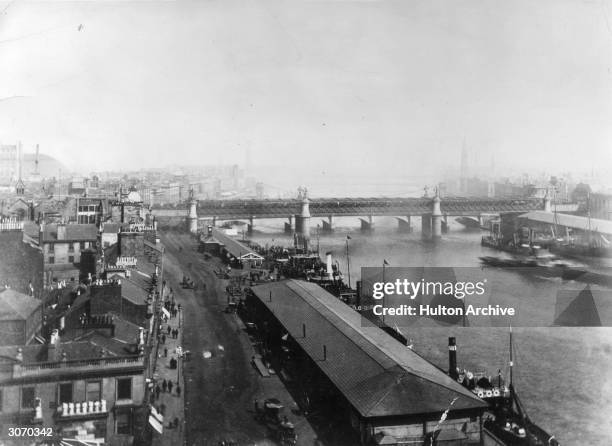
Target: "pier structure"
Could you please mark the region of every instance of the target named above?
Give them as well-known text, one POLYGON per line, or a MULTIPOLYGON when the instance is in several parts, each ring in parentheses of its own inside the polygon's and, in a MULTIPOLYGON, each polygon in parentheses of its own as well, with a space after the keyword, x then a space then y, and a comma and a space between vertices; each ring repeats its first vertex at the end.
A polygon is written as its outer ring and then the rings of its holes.
POLYGON ((307 229, 313 217, 322 218, 321 232, 332 232, 336 217, 358 217, 362 230, 371 231, 374 227, 374 217, 385 216, 397 218, 399 232, 411 232, 413 227, 411 217, 420 217, 423 237, 429 240, 438 240, 448 229, 448 217, 464 217, 480 221, 482 214, 524 213, 534 211, 550 212, 551 204, 550 198, 528 198, 522 197, 498 199, 487 197, 441 197, 438 191, 433 197, 403 198, 378 197, 370 198, 319 198, 313 199, 306 196, 305 188, 301 188, 297 199, 239 199, 217 200, 198 200, 194 210, 193 199, 189 200, 186 207, 153 207, 152 212, 158 219, 182 217, 188 219, 189 229, 193 228, 193 219, 204 220, 215 226, 218 221, 240 221, 248 224, 249 233, 253 230, 255 219, 264 219, 278 218, 285 219, 284 229, 287 234, 295 233, 308 239, 307 229))

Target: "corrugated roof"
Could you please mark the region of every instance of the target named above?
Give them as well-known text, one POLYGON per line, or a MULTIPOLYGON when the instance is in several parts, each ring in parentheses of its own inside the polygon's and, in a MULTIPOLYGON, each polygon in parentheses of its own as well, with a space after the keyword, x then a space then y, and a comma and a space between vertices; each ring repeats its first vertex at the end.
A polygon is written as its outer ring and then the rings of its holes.
POLYGON ((12 289, 6 289, 0 293, 0 320, 25 320, 35 311, 41 306, 41 301, 25 294, 20 293, 12 289))
POLYGON ((213 237, 221 243, 230 254, 236 258, 239 258, 247 256, 254 256, 257 258, 262 259, 264 258, 252 250, 252 249, 236 240, 228 236, 221 231, 213 227, 213 237))
POLYGON ((578 229, 585 231, 591 230, 592 231, 608 235, 612 235, 612 221, 585 217, 560 213, 556 213, 541 211, 534 211, 519 215, 523 218, 543 223, 552 224, 578 229))
POLYGON ((457 397, 453 410, 486 408, 486 404, 431 364, 377 327, 372 326, 356 312, 316 284, 293 280, 254 286, 252 291, 274 314, 288 332, 301 346, 363 417, 419 415, 444 412, 452 400, 457 397), (302 337, 302 324, 306 324, 306 337, 302 337), (326 345, 327 359, 323 360, 323 345, 326 345))

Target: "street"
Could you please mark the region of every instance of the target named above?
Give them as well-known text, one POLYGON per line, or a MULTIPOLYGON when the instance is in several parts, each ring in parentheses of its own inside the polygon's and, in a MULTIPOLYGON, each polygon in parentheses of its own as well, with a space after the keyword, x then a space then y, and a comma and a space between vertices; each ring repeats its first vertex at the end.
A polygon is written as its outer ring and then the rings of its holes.
MULTIPOLYGON (((266 440, 266 427, 256 421, 254 411, 254 400, 262 400, 268 397, 278 397, 288 409, 296 406, 278 377, 262 378, 250 364, 253 349, 246 335, 240 329, 236 321, 236 315, 223 312, 228 302, 224 291, 227 281, 217 278, 214 271, 224 267, 218 258, 204 259, 203 255, 197 252, 197 242, 191 235, 179 233, 164 233, 161 240, 165 247, 165 279, 174 292, 176 301, 182 305, 184 317, 183 348, 191 352, 191 360, 184 362, 185 396, 185 428, 187 445, 218 445, 221 441, 234 442, 239 445, 274 444, 266 440), (184 273, 198 285, 196 290, 184 289, 180 286, 184 273), (212 356, 206 359, 203 352, 210 352, 212 356)), ((297 419, 293 416, 298 434, 298 444, 312 445, 315 437, 312 430, 304 418, 297 419)))

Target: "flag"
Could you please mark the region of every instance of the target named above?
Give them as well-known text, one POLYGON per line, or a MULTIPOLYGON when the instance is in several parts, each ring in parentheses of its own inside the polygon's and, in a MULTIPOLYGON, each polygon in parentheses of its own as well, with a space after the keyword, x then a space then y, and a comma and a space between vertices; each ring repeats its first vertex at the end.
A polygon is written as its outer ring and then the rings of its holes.
POLYGON ((384 258, 383 265, 385 266, 389 266, 389 262, 385 259, 384 258))
POLYGON ((162 434, 163 432, 163 415, 162 415, 156 411, 155 407, 151 406, 151 411, 149 417, 149 423, 158 433, 162 434))
POLYGON ((161 307, 162 311, 164 316, 168 319, 170 318, 170 314, 168 310, 164 307, 161 307))

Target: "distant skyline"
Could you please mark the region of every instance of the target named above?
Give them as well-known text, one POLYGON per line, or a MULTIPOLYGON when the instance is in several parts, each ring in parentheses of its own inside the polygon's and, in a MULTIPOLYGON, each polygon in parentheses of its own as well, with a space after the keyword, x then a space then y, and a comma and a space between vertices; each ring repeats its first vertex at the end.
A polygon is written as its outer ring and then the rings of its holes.
POLYGON ((600 172, 612 168, 612 1, 398 1, 235 1, 25 2, 1 2, 0 31, 0 143, 22 141, 25 152, 33 152, 36 145, 71 168, 93 171, 198 164, 282 165, 298 178, 349 171, 377 176, 440 174, 459 164, 463 143, 480 165, 488 165, 493 156, 497 170, 600 172))

